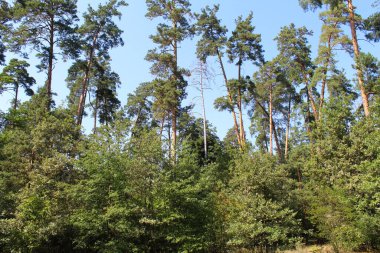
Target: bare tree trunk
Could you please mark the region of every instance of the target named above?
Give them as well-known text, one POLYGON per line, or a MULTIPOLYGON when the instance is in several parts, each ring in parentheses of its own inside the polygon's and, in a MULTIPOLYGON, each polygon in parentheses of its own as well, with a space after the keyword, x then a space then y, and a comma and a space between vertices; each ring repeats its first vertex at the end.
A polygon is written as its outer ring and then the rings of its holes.
POLYGON ((82 83, 82 89, 81 94, 78 105, 77 112, 77 125, 81 125, 83 117, 85 104, 86 96, 88 87, 89 77, 93 61, 93 58, 96 44, 99 32, 99 28, 98 30, 93 37, 93 43, 89 53, 89 57, 88 59, 84 77, 82 83))
MULTIPOLYGON (((171 155, 172 163, 176 165, 176 158, 177 138, 177 114, 178 106, 179 105, 175 104, 175 107, 171 109, 171 113, 172 119, 171 118, 172 124, 172 134, 171 151, 170 149, 171 155)), ((177 82, 178 62, 178 48, 177 41, 178 40, 174 39, 173 47, 174 55, 174 78, 177 82)), ((177 28, 177 24, 174 20, 173 22, 173 26, 176 31, 177 28)), ((173 1, 173 6, 175 6, 175 1, 173 1)), ((177 89, 176 85, 173 89, 177 89)))
POLYGON ((322 112, 324 104, 325 88, 326 88, 327 76, 328 68, 330 63, 331 51, 332 50, 331 45, 332 36, 330 32, 328 40, 328 53, 326 62, 324 66, 323 73, 322 83, 321 87, 321 91, 318 116, 318 121, 321 121, 322 117, 322 112))
MULTIPOLYGON (((225 70, 224 65, 222 60, 221 55, 218 49, 217 48, 217 52, 219 63, 221 68, 227 91, 228 99, 232 106, 233 103, 232 96, 228 87, 228 81, 225 70)), ((232 108, 232 112, 234 124, 235 131, 238 143, 240 147, 241 148, 242 148, 240 136, 240 133, 238 125, 237 120, 236 114, 234 108, 232 108)))
POLYGON ((17 108, 18 98, 19 88, 19 84, 15 84, 15 99, 13 107, 14 110, 18 109, 17 108))
MULTIPOLYGON (((240 132, 241 148, 244 149, 245 147, 245 133, 243 121, 243 117, 242 102, 242 97, 241 90, 239 87, 238 92, 238 101, 239 119, 239 128, 240 132)), ((239 58, 238 73, 238 80, 240 83, 241 79, 241 61, 239 58)))
POLYGON ((276 126, 273 120, 272 119, 272 124, 274 137, 276 145, 278 157, 281 159, 283 158, 282 148, 281 147, 278 136, 276 126))
POLYGON ((318 120, 318 111, 316 105, 311 89, 308 87, 307 86, 307 91, 309 96, 310 102, 315 120, 318 120))
MULTIPOLYGON (((169 117, 171 116, 168 116, 168 130, 167 128, 168 134, 168 141, 169 149, 172 149, 171 148, 172 139, 171 132, 171 124, 169 124, 170 119, 169 117)), ((169 155, 169 160, 171 160, 172 154, 171 150, 170 150, 169 155)))
POLYGON ((269 151, 270 155, 273 155, 273 121, 272 104, 272 84, 270 84, 269 91, 269 138, 270 136, 269 141, 270 147, 269 151))
POLYGON ((313 115, 316 121, 317 119, 318 121, 318 112, 315 101, 313 96, 312 91, 309 86, 309 81, 308 76, 306 71, 306 67, 303 65, 302 64, 301 69, 302 73, 306 90, 307 91, 308 101, 308 105, 312 107, 313 115))
POLYGON ((310 117, 311 119, 310 106, 310 97, 308 92, 307 95, 307 111, 305 119, 306 126, 308 135, 311 136, 310 117))
POLYGON ((89 61, 86 68, 85 75, 82 82, 82 86, 81 97, 80 95, 77 111, 77 125, 81 125, 82 123, 83 116, 84 112, 84 109, 88 85, 89 75, 89 71, 90 73, 89 67, 91 67, 91 65, 90 61, 89 61))
POLYGON ((287 122, 286 132, 285 145, 285 159, 289 158, 288 157, 289 143, 290 126, 291 109, 291 95, 289 95, 288 107, 287 122))
POLYGON ((46 84, 46 90, 48 97, 48 108, 49 110, 51 105, 52 99, 52 76, 53 68, 54 48, 54 15, 50 15, 49 27, 50 31, 49 42, 49 47, 48 66, 48 76, 46 84))
MULTIPOLYGON (((270 124, 270 128, 271 126, 273 130, 273 133, 276 145, 278 151, 277 153, 281 160, 282 156, 282 149, 279 141, 277 132, 275 124, 273 120, 272 119, 272 124, 270 124)), ((270 115, 268 111, 265 108, 260 102, 256 100, 257 103, 267 117, 269 119, 270 119, 270 115)))
POLYGON ((354 49, 355 61, 357 72, 357 76, 361 95, 362 99, 363 107, 365 116, 368 117, 370 114, 369 104, 368 99, 368 95, 365 90, 363 79, 362 67, 360 63, 360 49, 358 43, 356 31, 356 25, 355 18, 354 7, 352 3, 352 0, 347 0, 348 7, 349 13, 350 26, 352 38, 352 44, 354 49))
POLYGON ((245 134, 243 120, 242 102, 241 93, 240 88, 238 91, 238 101, 239 119, 239 126, 240 134, 241 148, 244 149, 245 147, 245 134))
POLYGON ((176 163, 176 153, 177 135, 177 127, 176 129, 177 123, 177 114, 175 108, 172 112, 172 132, 171 149, 171 158, 174 164, 176 163))
POLYGON ((97 120, 98 104, 98 96, 96 96, 95 99, 94 115, 94 122, 93 133, 96 134, 97 128, 97 120))
POLYGON ((203 130, 204 146, 205 158, 206 160, 208 156, 207 143, 207 125, 206 118, 205 103, 204 98, 203 81, 203 68, 202 61, 200 61, 200 65, 201 69, 200 74, 200 87, 202 104, 203 118, 203 130))
POLYGON ((161 122, 160 132, 159 137, 160 135, 160 140, 162 140, 163 131, 164 127, 165 119, 165 113, 164 115, 161 122))

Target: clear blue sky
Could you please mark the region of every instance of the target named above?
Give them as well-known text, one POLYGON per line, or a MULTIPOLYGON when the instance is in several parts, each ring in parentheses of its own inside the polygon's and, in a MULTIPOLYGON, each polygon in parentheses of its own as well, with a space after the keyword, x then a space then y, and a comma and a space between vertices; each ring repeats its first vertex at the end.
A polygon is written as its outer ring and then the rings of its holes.
MULTIPOLYGON (((316 55, 321 27, 317 12, 304 12, 299 5, 297 0, 192 0, 192 10, 196 12, 206 5, 220 4, 219 16, 230 31, 234 30, 235 20, 239 15, 247 16, 251 10, 254 16, 253 22, 256 28, 256 33, 262 34, 262 44, 265 51, 265 57, 268 61, 277 54, 276 43, 274 39, 282 27, 294 23, 297 27, 305 26, 315 34, 309 39, 312 47, 313 57, 316 55)), ((158 21, 145 19, 146 7, 144 0, 127 0, 129 6, 122 9, 123 15, 122 20, 117 22, 124 31, 123 38, 125 43, 124 47, 113 49, 111 53, 113 70, 120 75, 122 83, 121 87, 117 92, 123 106, 126 102, 127 94, 133 92, 140 83, 152 80, 149 70, 151 64, 144 60, 147 51, 155 46, 148 37, 155 32, 155 27, 158 21)), ((231 117, 228 113, 216 111, 213 107, 213 99, 226 94, 220 75, 210 84, 211 89, 206 91, 207 119, 218 129, 218 134, 222 139, 226 132, 232 125, 231 117)), ((65 80, 70 62, 64 63, 60 59, 55 67, 53 75, 53 92, 60 94, 55 99, 58 105, 63 104, 68 92, 64 79, 65 80)), ((189 69, 193 68, 196 62, 195 51, 195 45, 198 38, 182 42, 179 54, 179 62, 181 66, 189 69)), ((365 18, 376 10, 371 5, 375 0, 353 0, 358 7, 357 12, 365 18)), ((30 62, 32 66, 29 70, 37 80, 39 86, 43 85, 46 78, 45 73, 36 73, 35 65, 39 62, 31 56, 30 62)), ((347 54, 339 54, 340 65, 345 68, 350 78, 353 72, 351 68, 352 60, 347 54)), ((372 45, 364 41, 359 41, 363 51, 371 53, 380 58, 378 45, 372 45)), ((184 104, 194 103, 199 104, 198 91, 189 85, 188 96, 184 104)), ((79 12, 85 11, 89 3, 95 7, 99 3, 106 2, 98 0, 78 0, 79 12)), ((0 109, 4 111, 9 105, 11 98, 7 95, 2 95, 0 102, 0 109)), ((235 65, 228 65, 227 74, 229 78, 235 78, 237 73, 235 65)), ((252 76, 256 68, 251 65, 244 65, 243 74, 252 76)), ((220 72, 218 66, 212 58, 209 62, 217 76, 220 72)), ((83 123, 88 132, 92 127, 90 118, 83 123)), ((194 110, 194 115, 199 117, 201 110, 197 105, 194 110)), ((250 125, 247 117, 245 124, 250 125)), ((358 38, 364 38, 361 34, 358 38)), ((188 82, 191 83, 191 77, 188 82)))

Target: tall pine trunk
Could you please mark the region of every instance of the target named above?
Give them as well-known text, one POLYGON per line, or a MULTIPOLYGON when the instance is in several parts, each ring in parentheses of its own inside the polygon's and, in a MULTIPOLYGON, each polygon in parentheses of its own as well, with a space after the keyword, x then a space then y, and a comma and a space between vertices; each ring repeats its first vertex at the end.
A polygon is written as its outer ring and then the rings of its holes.
MULTIPOLYGON (((172 138, 170 150, 171 154, 171 158, 174 165, 176 163, 177 133, 177 113, 178 107, 177 103, 178 99, 179 98, 175 97, 176 103, 175 101, 174 106, 175 107, 171 108, 171 112, 172 120, 171 118, 172 124, 172 138)), ((178 76, 177 78, 178 72, 178 49, 177 40, 178 39, 174 38, 173 48, 174 54, 174 71, 173 75, 174 79, 174 89, 177 90, 177 86, 178 76)), ((173 21, 173 26, 176 31, 177 28, 177 23, 173 21)), ((173 5, 174 7, 174 2, 173 5)))
POLYGON ((204 146, 205 158, 206 160, 208 156, 207 141, 207 123, 206 118, 205 103, 204 98, 203 79, 203 66, 201 61, 200 63, 200 68, 201 66, 200 75, 200 87, 202 104, 203 118, 203 136, 204 146))
POLYGON ((331 45, 332 35, 330 32, 328 39, 328 49, 327 58, 326 62, 324 66, 323 73, 321 89, 320 99, 318 117, 318 121, 321 121, 322 119, 323 109, 325 96, 325 92, 327 80, 327 76, 328 68, 330 63, 331 53, 332 48, 331 45))
POLYGON ((88 87, 90 72, 92 66, 94 53, 97 40, 100 29, 98 29, 98 31, 94 34, 93 38, 93 42, 91 47, 90 50, 84 76, 82 83, 82 89, 81 94, 78 105, 77 112, 77 125, 81 125, 83 117, 85 104, 86 96, 88 87))
POLYGON ((272 104, 272 84, 270 84, 269 91, 269 142, 270 146, 269 151, 270 155, 273 155, 273 121, 272 104))
POLYGON ((17 104, 19 89, 19 84, 16 83, 15 86, 15 99, 13 107, 14 110, 18 109, 17 108, 17 104))
POLYGON ((245 147, 245 133, 243 121, 243 117, 242 102, 242 96, 240 87, 241 77, 241 60, 239 60, 238 71, 238 79, 239 83, 238 94, 238 101, 239 119, 239 126, 240 134, 241 148, 244 149, 245 147))
POLYGON ((96 94, 95 99, 94 115, 94 120, 93 133, 96 134, 97 130, 97 118, 98 110, 98 106, 99 100, 98 102, 98 97, 96 94))
POLYGON ((288 107, 287 120, 286 132, 285 143, 285 152, 284 156, 286 160, 288 157, 289 143, 290 127, 291 108, 291 95, 289 95, 288 107))
POLYGON ((164 130, 165 118, 165 113, 162 118, 160 129, 160 130, 159 133, 160 131, 159 137, 160 135, 160 140, 162 140, 163 130, 164 130))
MULTIPOLYGON (((217 49, 217 54, 219 63, 221 68, 227 91, 227 92, 229 103, 233 104, 232 96, 228 87, 228 81, 225 70, 221 55, 219 49, 217 49)), ((232 108, 232 113, 233 117, 234 127, 238 143, 240 148, 242 148, 241 140, 240 135, 239 127, 238 126, 236 114, 234 108, 232 108)))
POLYGON ((309 81, 305 66, 303 65, 302 64, 302 69, 305 86, 307 93, 309 103, 309 106, 311 106, 313 114, 315 120, 318 120, 318 112, 311 88, 309 86, 309 81))
POLYGON ((174 164, 176 163, 176 152, 177 134, 177 116, 176 109, 173 109, 171 114, 172 114, 171 122, 172 126, 171 141, 171 159, 174 164))
POLYGON ((278 157, 281 159, 283 158, 283 155, 281 146, 278 135, 275 123, 274 122, 272 118, 272 126, 273 130, 274 138, 276 144, 277 152, 278 157))
POLYGON ((90 71, 89 69, 91 66, 91 64, 89 60, 88 63, 86 67, 85 75, 82 82, 82 86, 81 97, 80 95, 77 111, 77 125, 81 125, 82 123, 83 116, 84 112, 85 103, 87 91, 89 78, 90 71))
MULTIPOLYGON (((272 121, 270 115, 270 114, 261 103, 257 100, 256 99, 257 105, 262 109, 268 120, 269 121, 271 121, 271 123, 269 127, 273 129, 272 130, 274 138, 278 152, 277 152, 280 159, 282 159, 282 150, 278 136, 275 123, 272 117, 272 121)), ((270 144, 271 143, 274 141, 270 140, 270 144)))
POLYGON ((51 14, 49 18, 50 18, 49 23, 50 34, 49 39, 49 45, 48 64, 48 75, 46 85, 46 90, 48 98, 48 108, 49 110, 52 102, 52 75, 53 69, 54 49, 54 15, 51 14))
POLYGON ((358 43, 356 31, 356 26, 354 8, 352 1, 353 0, 347 0, 347 3, 349 12, 349 16, 350 26, 352 38, 352 44, 354 49, 355 61, 356 68, 359 87, 362 99, 363 107, 365 116, 368 117, 370 114, 369 104, 368 99, 368 95, 365 90, 363 79, 363 76, 362 67, 360 63, 360 49, 358 43))

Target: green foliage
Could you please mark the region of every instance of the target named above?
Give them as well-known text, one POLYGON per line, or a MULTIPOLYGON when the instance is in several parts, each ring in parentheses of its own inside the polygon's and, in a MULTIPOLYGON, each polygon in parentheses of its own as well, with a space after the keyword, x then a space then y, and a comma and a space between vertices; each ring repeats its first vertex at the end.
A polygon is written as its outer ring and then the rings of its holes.
POLYGON ((295 217, 296 212, 286 207, 291 200, 292 182, 286 177, 286 173, 278 167, 276 167, 276 160, 268 156, 256 154, 251 155, 245 154, 241 157, 237 157, 231 168, 232 177, 227 190, 227 198, 229 203, 227 207, 228 212, 227 221, 227 233, 230 235, 228 245, 233 249, 239 249, 244 248, 250 250, 256 249, 261 250, 275 248, 279 245, 295 244, 300 238, 298 236, 300 231, 299 222, 295 217))
MULTIPOLYGON (((122 32, 114 20, 122 15, 120 8, 127 5, 123 0, 110 0, 84 13, 81 26, 77 27, 76 0, 10 1, 0 0, 0 65, 5 63, 5 44, 11 51, 31 47, 41 60, 40 68, 49 72, 46 85, 34 94, 31 89, 36 81, 26 72, 30 64, 25 60, 11 59, 0 75, 0 92, 13 89, 16 94, 14 108, 0 114, 0 252, 263 252, 276 251, 315 241, 332 244, 336 252, 379 251, 380 217, 380 133, 379 60, 369 53, 361 53, 355 61, 372 113, 363 118, 354 84, 338 66, 337 49, 353 52, 348 38, 343 32, 349 12, 342 0, 299 0, 304 9, 315 9, 325 5, 331 7, 319 15, 323 23, 317 58, 312 59, 308 38, 313 34, 306 27, 296 28, 294 24, 283 27, 276 39, 279 55, 265 63, 260 34, 254 34, 253 15, 237 17, 236 26, 229 37, 217 14, 220 6, 206 7, 196 14, 196 26, 190 23, 193 16, 188 0, 147 0, 147 18, 160 20, 156 33, 150 37, 157 47, 148 52, 146 59, 152 62, 151 73, 156 77, 152 81, 142 83, 129 97, 122 111, 117 95, 121 77, 111 69, 110 48, 123 45, 122 32), (197 56, 203 63, 210 57, 216 57, 222 72, 227 94, 215 100, 215 108, 233 113, 234 126, 221 141, 211 124, 193 116, 193 107, 183 105, 186 94, 188 70, 179 67, 178 52, 181 42, 198 33, 197 56), (70 92, 67 105, 56 108, 51 105, 52 68, 58 52, 74 58, 66 79, 70 92), (84 114, 88 94, 94 118, 94 130, 92 134, 81 133, 78 119, 84 114), (256 145, 246 142, 243 120, 245 106, 249 106, 248 115, 256 145), (237 66, 237 77, 228 79, 223 64, 224 56, 237 66), (240 71, 247 62, 260 67, 251 77, 244 77, 240 71), (18 103, 18 88, 23 88, 31 97, 29 101, 18 103), (207 133, 207 157, 205 153, 203 125, 207 133), (279 156, 273 155, 274 148, 279 156)), ((363 23, 368 38, 377 42, 377 12, 363 23)), ((357 14, 354 24, 360 20, 357 14)))
POLYGON ((76 143, 79 137, 79 131, 67 110, 60 108, 48 113, 45 106, 46 93, 37 93, 30 102, 22 104, 18 110, 9 116, 9 124, 2 133, 3 140, 2 157, 0 165, 5 176, 1 185, 5 186, 8 192, 1 207, 2 213, 1 223, 5 225, 1 233, 6 235, 6 240, 2 241, 1 247, 8 249, 39 251, 52 250, 56 248, 65 248, 65 243, 68 238, 66 227, 66 218, 69 210, 62 208, 66 203, 64 189, 74 175, 71 159, 73 158, 76 143), (33 120, 36 124, 30 124, 33 120))
POLYGON ((15 94, 15 99, 13 108, 16 109, 18 101, 18 89, 23 88, 28 96, 32 96, 34 93, 31 88, 36 82, 34 78, 29 75, 27 69, 30 65, 26 61, 15 59, 11 59, 9 63, 3 70, 0 74, 0 95, 5 91, 10 90, 14 90, 15 94))
POLYGON ((201 14, 196 14, 197 21, 196 28, 197 34, 202 35, 201 39, 197 43, 197 57, 203 61, 205 61, 210 56, 216 56, 221 53, 221 49, 226 46, 227 39, 226 35, 227 31, 226 27, 221 25, 219 20, 216 15, 219 9, 219 5, 215 5, 212 9, 208 6, 201 10, 201 14))
POLYGON ((369 102, 375 114, 379 113, 380 103, 380 99, 379 95, 380 89, 380 63, 378 59, 369 53, 362 53, 360 57, 360 63, 362 67, 363 73, 363 79, 365 83, 365 87, 367 92, 369 96, 369 102))
POLYGON ((81 172, 74 186, 68 189, 72 213, 69 218, 75 232, 74 244, 76 249, 98 252, 118 252, 127 249, 133 249, 137 246, 132 243, 142 232, 139 228, 139 218, 143 209, 144 200, 139 197, 148 190, 147 185, 143 180, 154 172, 150 170, 151 166, 145 167, 144 160, 136 159, 134 155, 122 151, 127 149, 124 135, 127 125, 119 124, 113 130, 106 126, 98 129, 98 133, 90 139, 80 148, 82 158, 74 165, 81 172))
POLYGON ((84 22, 78 29, 78 33, 80 37, 80 45, 83 51, 88 55, 90 51, 96 51, 98 57, 104 57, 105 59, 109 59, 109 49, 119 46, 124 44, 121 35, 123 32, 116 24, 113 18, 121 18, 122 14, 120 9, 128 4, 122 0, 108 0, 105 4, 99 4, 96 10, 89 6, 87 12, 83 14, 84 22))
POLYGON ((378 12, 375 13, 366 19, 364 21, 364 29, 366 33, 366 38, 373 41, 378 42, 380 39, 380 13, 378 12))
POLYGON ((287 74, 290 81, 299 84, 305 82, 309 75, 312 67, 312 63, 310 53, 311 53, 310 46, 308 43, 307 36, 311 36, 312 32, 305 27, 296 28, 294 24, 290 24, 289 26, 282 27, 280 32, 276 39, 279 52, 279 62, 286 68, 285 71, 289 74, 287 74))
POLYGON ((198 166, 203 166, 212 163, 216 162, 220 162, 223 158, 224 153, 223 146, 221 142, 216 134, 216 130, 207 122, 207 137, 208 155, 206 160, 205 155, 204 145, 203 130, 203 121, 200 119, 196 119, 188 115, 188 113, 183 113, 180 118, 178 126, 179 128, 179 138, 180 142, 184 142, 187 149, 191 150, 193 157, 198 166))
MULTIPOLYGON (((63 52, 66 58, 76 55, 75 45, 73 48, 71 45, 76 39, 73 39, 75 27, 75 22, 78 21, 77 12, 77 0, 45 0, 43 1, 29 0, 23 1, 16 1, 13 10, 13 21, 17 23, 16 29, 12 31, 7 39, 10 47, 14 52, 20 53, 23 48, 30 47, 35 51, 36 57, 40 58, 40 62, 37 66, 40 72, 47 71, 46 91, 50 99, 47 105, 49 109, 52 104, 52 91, 53 67, 56 60, 57 50, 57 46, 63 52)), ((27 56, 26 52, 23 56, 27 56)))
POLYGON ((246 61, 251 61, 257 65, 260 65, 264 63, 264 59, 262 46, 260 45, 261 39, 261 35, 253 33, 255 28, 256 27, 252 26, 253 13, 250 13, 244 21, 241 15, 236 21, 236 27, 228 41, 227 46, 228 48, 227 53, 230 61, 233 62, 237 59, 236 65, 240 66, 246 61))
POLYGON ((4 43, 4 38, 2 37, 7 36, 8 31, 11 27, 10 21, 12 20, 12 10, 11 6, 7 1, 3 0, 1 0, 0 3, 0 65, 3 65, 5 62, 5 57, 6 47, 4 43))

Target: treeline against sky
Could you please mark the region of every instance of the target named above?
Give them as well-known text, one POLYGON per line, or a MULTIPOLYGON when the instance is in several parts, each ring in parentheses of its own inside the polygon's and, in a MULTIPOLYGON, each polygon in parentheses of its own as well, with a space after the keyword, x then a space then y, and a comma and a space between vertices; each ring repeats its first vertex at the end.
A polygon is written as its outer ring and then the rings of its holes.
POLYGON ((361 52, 357 33, 364 34, 367 40, 376 45, 380 37, 380 14, 375 12, 365 20, 356 12, 354 0, 300 0, 300 7, 314 15, 319 15, 323 24, 317 58, 312 58, 308 39, 313 33, 307 28, 284 23, 276 38, 278 55, 269 61, 265 58, 260 34, 255 33, 253 14, 237 17, 235 29, 229 33, 218 14, 219 6, 206 6, 198 13, 193 13, 189 0, 146 0, 147 10, 146 17, 160 22, 151 38, 156 46, 147 52, 146 59, 151 65, 152 79, 140 84, 128 98, 127 104, 122 106, 116 92, 121 82, 118 74, 111 69, 110 50, 123 45, 122 32, 114 20, 129 13, 123 0, 110 0, 79 15, 76 0, 30 0, 8 1, 0 0, 0 96, 13 91, 14 99, 8 110, 0 114, 0 252, 267 252, 298 247, 305 244, 330 243, 336 251, 380 251, 380 62, 369 52, 361 52), (225 88, 225 95, 215 100, 214 107, 231 115, 225 122, 232 127, 222 140, 218 137, 204 110, 201 118, 193 117, 192 106, 183 106, 191 71, 179 65, 179 44, 188 39, 196 40, 198 64, 193 73, 205 108, 204 90, 209 76, 209 60, 213 58, 225 88), (56 106, 53 97, 53 68, 57 61, 72 60, 66 80, 70 93, 64 106, 56 106), (40 60, 38 68, 47 73, 45 85, 37 88, 35 79, 28 73, 28 54, 32 54, 40 60), (353 57, 353 68, 349 70, 339 69, 338 49, 353 57), (82 125, 84 117, 93 118, 93 128, 90 134, 84 134, 82 125), (249 76, 242 75, 242 67, 247 63, 257 65, 257 70, 249 76), (237 76, 226 76, 227 63, 235 65, 237 76), (20 102, 20 92, 25 92, 31 99, 20 102), (351 81, 345 71, 354 71, 356 77, 351 81), (247 140, 249 133, 254 137, 254 144, 247 140))

